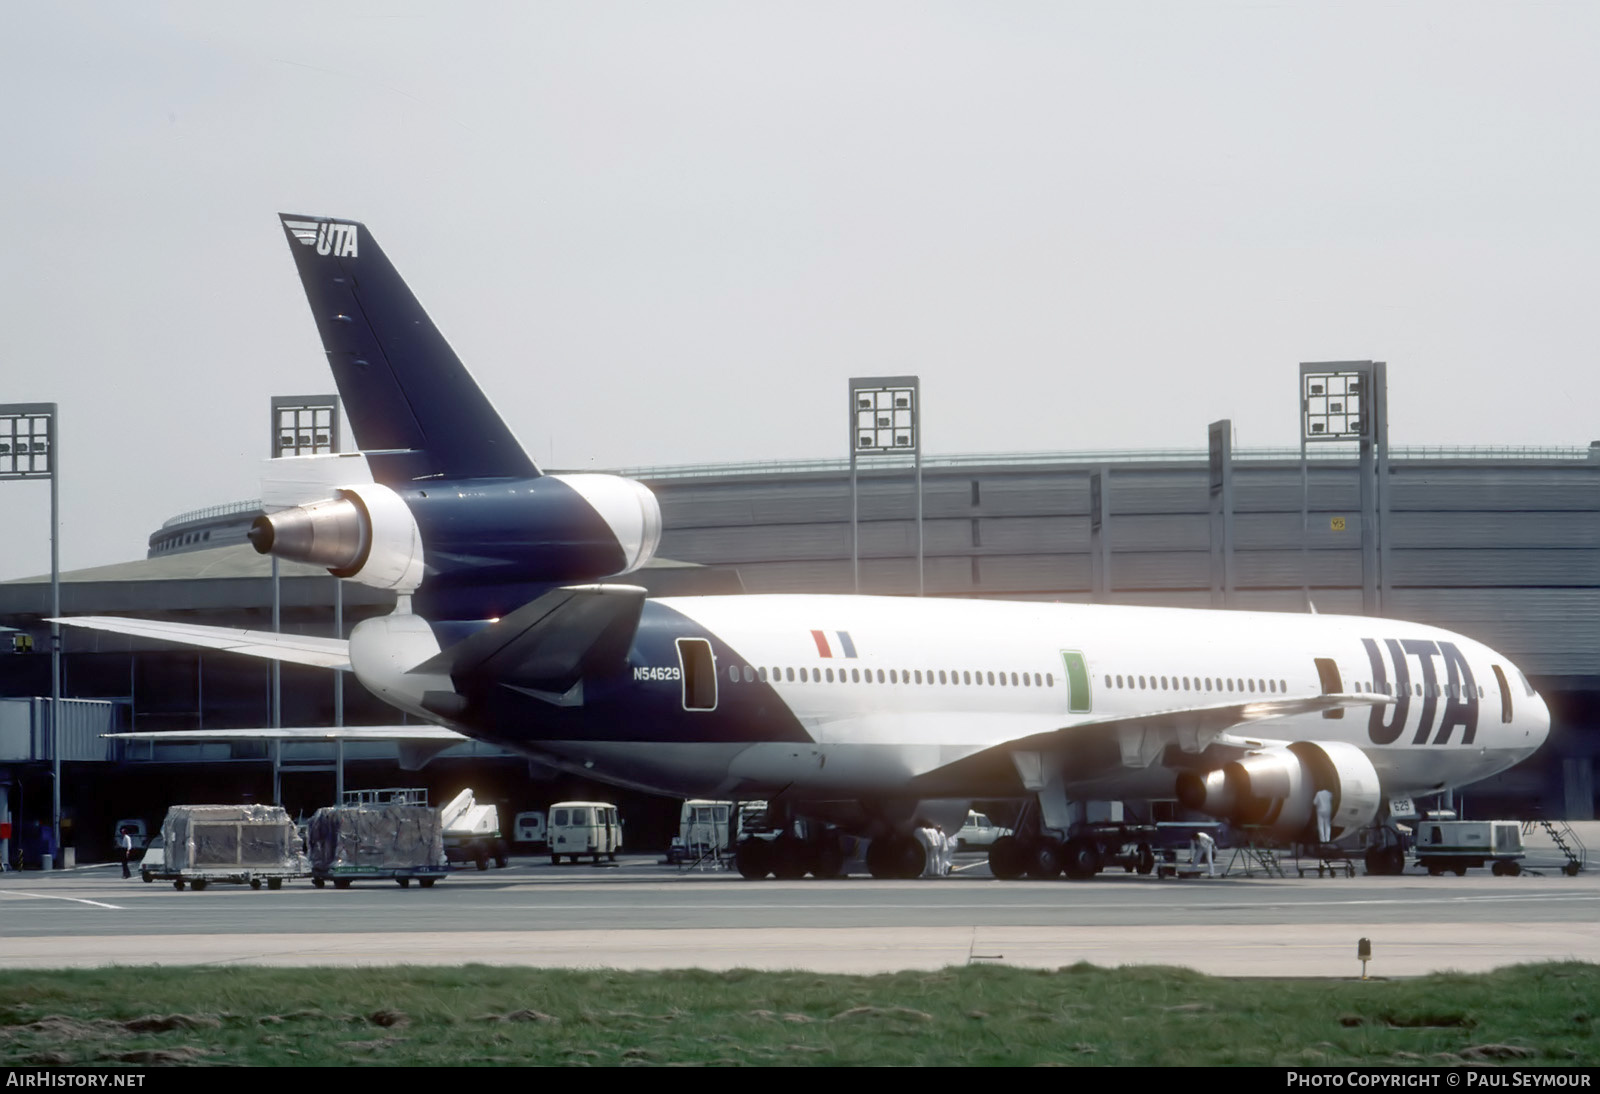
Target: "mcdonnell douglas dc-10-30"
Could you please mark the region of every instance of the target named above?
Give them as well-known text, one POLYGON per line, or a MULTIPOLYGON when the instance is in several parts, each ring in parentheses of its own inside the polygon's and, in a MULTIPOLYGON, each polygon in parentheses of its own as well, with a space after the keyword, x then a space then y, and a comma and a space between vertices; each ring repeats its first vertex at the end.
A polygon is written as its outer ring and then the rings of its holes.
MULTIPOLYGON (((916 876, 925 860, 912 828, 932 817, 953 832, 972 800, 1024 799, 1030 822, 990 851, 996 876, 1093 875, 1110 849, 1084 825, 1085 803, 1163 799, 1286 840, 1313 840, 1318 792, 1333 839, 1349 842, 1384 817, 1390 797, 1434 794, 1502 771, 1535 751, 1550 727, 1546 705, 1509 658, 1470 638, 1430 626, 1371 617, 850 595, 736 595, 654 598, 620 578, 650 561, 661 537, 660 508, 647 486, 607 474, 544 474, 522 449, 362 223, 284 214, 281 222, 371 481, 344 482, 320 500, 260 516, 249 536, 258 551, 327 567, 336 576, 395 592, 394 612, 360 622, 345 640, 108 617, 65 618, 62 622, 349 671, 390 705, 429 722, 416 736, 480 738, 560 769, 672 796, 764 800, 786 824, 777 840, 745 839, 735 857, 746 876, 834 876, 845 866, 845 835, 868 838, 867 864, 874 877, 916 876)), ((1369 850, 1369 867, 1398 873, 1398 847, 1369 850)))

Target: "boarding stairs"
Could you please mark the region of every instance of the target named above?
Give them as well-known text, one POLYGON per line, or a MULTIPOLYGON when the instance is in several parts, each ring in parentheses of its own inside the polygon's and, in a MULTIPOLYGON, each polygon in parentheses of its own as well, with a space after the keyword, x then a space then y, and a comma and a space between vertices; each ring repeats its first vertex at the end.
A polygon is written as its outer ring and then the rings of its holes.
POLYGON ((1570 825, 1565 821, 1541 820, 1525 821, 1522 826, 1522 835, 1526 837, 1537 829, 1543 829, 1568 862, 1561 870, 1569 876, 1575 876, 1584 869, 1586 862, 1586 849, 1570 825))
POLYGON ((1274 849, 1251 842, 1232 847, 1232 855, 1224 872, 1224 876, 1231 875, 1236 865, 1240 866, 1245 877, 1252 876, 1259 869, 1269 877, 1287 877, 1274 849))

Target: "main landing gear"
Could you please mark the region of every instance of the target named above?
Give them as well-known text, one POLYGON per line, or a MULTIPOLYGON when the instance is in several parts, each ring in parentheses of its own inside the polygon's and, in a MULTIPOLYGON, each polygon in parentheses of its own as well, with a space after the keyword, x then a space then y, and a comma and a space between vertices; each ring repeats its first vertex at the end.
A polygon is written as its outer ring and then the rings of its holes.
POLYGON ((1055 878, 1064 874, 1071 880, 1091 879, 1109 865, 1121 865, 1126 871, 1149 875, 1157 865, 1151 844, 1142 840, 1133 843, 1127 839, 1129 832, 1122 826, 1106 826, 1105 833, 1096 828, 1077 832, 1065 841, 1039 832, 1002 837, 989 848, 990 872, 999 880, 1033 879, 1042 880, 1055 878))
POLYGON ((792 833, 784 833, 773 839, 751 837, 740 840, 735 851, 735 867, 743 878, 758 880, 770 875, 782 880, 796 880, 809 875, 818 878, 835 878, 842 875, 847 856, 840 834, 826 830, 821 836, 814 839, 804 839, 792 833))

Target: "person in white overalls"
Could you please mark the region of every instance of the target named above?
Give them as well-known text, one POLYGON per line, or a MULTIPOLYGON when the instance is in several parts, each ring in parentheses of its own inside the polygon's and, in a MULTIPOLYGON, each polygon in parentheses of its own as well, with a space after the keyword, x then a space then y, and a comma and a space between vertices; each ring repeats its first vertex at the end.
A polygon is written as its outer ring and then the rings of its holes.
POLYGON ((920 876, 924 878, 935 878, 943 876, 940 871, 942 856, 939 831, 926 820, 919 820, 914 830, 914 837, 923 848, 924 856, 924 868, 920 876))
POLYGON ((1326 789, 1321 789, 1313 797, 1313 802, 1316 819, 1319 843, 1328 845, 1331 841, 1332 793, 1326 789))
POLYGON ((1209 833, 1202 831, 1197 831, 1192 838, 1191 864, 1198 866, 1203 858, 1207 868, 1208 876, 1215 877, 1215 840, 1209 833))

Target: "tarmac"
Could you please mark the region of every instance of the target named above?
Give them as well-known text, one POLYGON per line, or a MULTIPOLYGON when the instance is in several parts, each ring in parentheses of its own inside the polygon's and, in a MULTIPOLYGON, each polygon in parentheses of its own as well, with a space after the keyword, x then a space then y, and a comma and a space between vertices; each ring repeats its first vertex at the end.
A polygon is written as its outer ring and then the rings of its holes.
POLYGON ((550 866, 545 859, 515 859, 510 869, 455 874, 428 891, 374 882, 340 892, 294 881, 278 892, 219 885, 200 893, 122 880, 113 865, 42 874, 0 874, 0 968, 78 968, 130 965, 370 966, 483 964, 575 968, 801 969, 833 973, 874 973, 975 964, 1052 968, 1075 964, 1179 966, 1214 975, 1260 977, 1407 977, 1448 970, 1478 972, 1514 964, 1550 961, 1600 962, 1600 873, 1564 876, 1549 849, 1530 845, 1530 874, 1495 878, 1485 869, 1432 879, 1414 868, 1402 877, 1242 875, 1166 880, 1116 872, 1085 882, 997 882, 979 856, 963 856, 958 875, 943 880, 747 882, 726 871, 681 871, 641 855, 612 868, 550 866), (1372 960, 1363 970, 1356 951, 1362 937, 1371 940, 1372 960))

